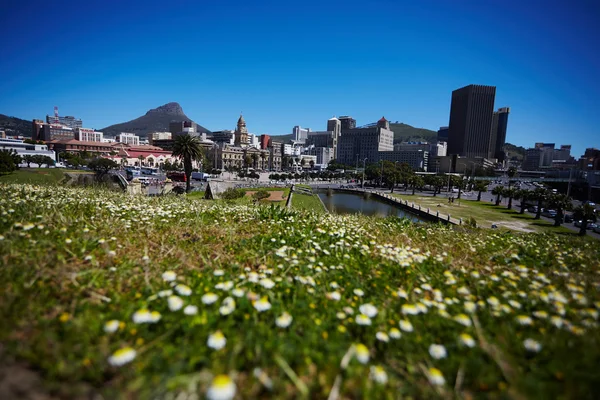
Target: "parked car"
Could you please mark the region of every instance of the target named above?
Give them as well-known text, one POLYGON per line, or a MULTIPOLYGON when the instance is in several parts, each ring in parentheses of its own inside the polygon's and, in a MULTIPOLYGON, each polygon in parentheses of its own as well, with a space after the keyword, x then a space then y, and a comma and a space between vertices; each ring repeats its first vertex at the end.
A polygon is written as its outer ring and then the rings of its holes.
POLYGON ((569 223, 573 222, 573 215, 571 214, 565 214, 564 217, 564 221, 565 223, 569 223))
POLYGON ((598 233, 600 233, 600 224, 596 224, 596 225, 593 229, 592 227, 593 232, 598 233))
MULTIPOLYGON (((588 220, 587 224, 586 229, 590 230, 598 226, 593 220, 588 220)), ((581 220, 574 222, 574 226, 579 227, 581 227, 583 221, 581 220)))
POLYGON ((528 209, 528 211, 533 213, 537 213, 538 209, 538 207, 536 206, 530 206, 528 209))
POLYGON ((543 209, 541 214, 546 217, 553 218, 555 218, 557 213, 555 210, 551 210, 543 209))

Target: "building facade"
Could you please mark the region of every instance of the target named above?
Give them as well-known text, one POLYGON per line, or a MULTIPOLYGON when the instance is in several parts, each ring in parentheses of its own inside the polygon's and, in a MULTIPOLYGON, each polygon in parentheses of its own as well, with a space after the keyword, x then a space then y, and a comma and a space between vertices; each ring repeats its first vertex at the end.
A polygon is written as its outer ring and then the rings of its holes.
POLYGON ((470 157, 476 157, 493 158, 495 150, 495 140, 492 144, 492 125, 496 87, 480 85, 469 85, 452 92, 448 139, 448 154, 470 157))
POLYGON ((426 172, 428 170, 428 166, 429 152, 426 150, 401 150, 397 151, 383 151, 379 153, 379 160, 402 163, 408 164, 413 170, 418 171, 422 171, 426 172))
POLYGON ((293 140, 303 143, 306 141, 311 130, 310 128, 304 128, 304 129, 299 126, 294 126, 292 132, 293 136, 293 140))
POLYGON ((364 128, 344 129, 344 121, 340 118, 342 122, 341 127, 341 135, 338 140, 336 159, 339 162, 346 165, 355 165, 358 160, 363 160, 366 158, 370 161, 375 161, 379 160, 379 152, 393 151, 394 147, 393 143, 394 133, 389 128, 389 122, 384 118, 380 119, 375 127, 364 128))
POLYGON ((116 140, 117 142, 135 146, 138 146, 140 143, 139 136, 136 135, 132 133, 128 133, 122 132, 120 134, 116 136, 116 140))
POLYGON ((445 126, 446 127, 440 127, 437 132, 437 140, 446 142, 448 141, 448 137, 449 127, 445 126))
POLYGON ((19 155, 23 157, 30 155, 36 155, 47 156, 51 158, 56 162, 56 153, 48 148, 48 145, 44 144, 34 144, 26 143, 22 140, 18 139, 12 139, 0 138, 0 150, 13 150, 19 155))
POLYGON ((340 128, 342 133, 347 130, 355 129, 356 127, 356 120, 349 116, 341 116, 337 119, 340 121, 340 128))
POLYGON ((94 142, 103 142, 103 132, 98 132, 92 129, 84 128, 75 128, 75 140, 94 142))
POLYGON ((242 147, 248 145, 248 132, 245 120, 241 114, 238 120, 236 129, 234 133, 234 142, 235 146, 242 147))
POLYGON ((48 141, 61 140, 71 140, 75 139, 74 129, 63 125, 51 124, 43 124, 42 137, 37 139, 38 140, 48 141))
POLYGON ((54 116, 46 115, 46 123, 51 124, 55 124, 62 125, 68 127, 72 129, 82 128, 82 120, 71 116, 66 116, 62 117, 55 114, 54 116))
POLYGON ((498 159, 499 162, 503 162, 505 158, 504 147, 506 139, 507 127, 508 122, 508 118, 510 111, 510 107, 504 107, 499 109, 493 113, 492 124, 492 142, 494 145, 493 154, 489 154, 494 158, 498 159))

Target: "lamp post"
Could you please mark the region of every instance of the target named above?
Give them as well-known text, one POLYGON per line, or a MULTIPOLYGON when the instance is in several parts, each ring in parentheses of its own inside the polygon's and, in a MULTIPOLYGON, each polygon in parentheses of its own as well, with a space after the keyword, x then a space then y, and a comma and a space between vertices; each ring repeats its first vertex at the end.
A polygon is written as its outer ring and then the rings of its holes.
POLYGON ((363 171, 362 182, 361 187, 364 188, 365 172, 366 166, 366 162, 367 158, 366 157, 363 161, 363 171))

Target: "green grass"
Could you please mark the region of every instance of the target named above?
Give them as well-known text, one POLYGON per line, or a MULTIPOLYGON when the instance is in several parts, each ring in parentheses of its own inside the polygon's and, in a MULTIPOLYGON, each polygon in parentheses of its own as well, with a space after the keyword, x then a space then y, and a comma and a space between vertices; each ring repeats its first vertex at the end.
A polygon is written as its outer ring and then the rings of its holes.
POLYGON ((318 213, 324 213, 325 211, 323 205, 317 196, 318 195, 309 195, 297 192, 294 192, 291 202, 291 206, 295 209, 315 212, 318 213))
POLYGON ((517 233, 445 227, 433 224, 413 224, 404 219, 314 213, 263 206, 228 204, 216 201, 189 201, 183 196, 145 197, 92 188, 0 184, 0 337, 3 380, 23 388, 8 398, 148 398, 205 398, 215 376, 225 373, 237 390, 237 398, 325 399, 337 391, 343 399, 453 398, 592 398, 600 381, 600 331, 597 320, 600 307, 600 247, 594 242, 563 235, 517 233), (135 349, 136 355, 118 367, 111 361, 125 349, 135 349), (145 309, 158 313, 154 323, 140 323, 137 316, 145 309), (218 331, 227 339, 218 350, 209 338, 218 331), (183 313, 187 306, 197 306, 197 314, 183 313), (209 305, 205 295, 215 293, 217 300, 209 305), (16 379, 25 376, 34 383, 24 384, 16 379), (431 352, 430 345, 444 346, 431 352))
POLYGON ((43 184, 53 184, 63 180, 65 172, 82 172, 80 171, 74 171, 57 168, 33 168, 31 169, 23 168, 6 175, 0 175, 0 183, 20 183, 43 184))
POLYGON ((203 199, 205 195, 205 191, 203 190, 201 191, 194 191, 186 194, 186 197, 192 199, 203 199))
MULTIPOLYGON (((450 214, 452 218, 462 218, 464 223, 471 217, 475 219, 478 227, 487 228, 491 228, 491 224, 496 224, 501 228, 509 229, 514 231, 537 232, 542 232, 546 231, 564 234, 575 234, 577 233, 565 227, 554 227, 552 223, 545 220, 535 220, 534 215, 527 213, 523 214, 519 214, 520 208, 515 206, 509 211, 505 205, 495 206, 493 202, 483 201, 478 202, 475 200, 455 199, 454 203, 448 203, 447 199, 442 197, 421 196, 417 193, 415 196, 409 195, 401 195, 395 193, 392 195, 408 202, 409 204, 414 203, 425 209, 429 207, 432 213, 438 211, 444 215, 450 214)), ((483 198, 488 199, 489 195, 483 198)))

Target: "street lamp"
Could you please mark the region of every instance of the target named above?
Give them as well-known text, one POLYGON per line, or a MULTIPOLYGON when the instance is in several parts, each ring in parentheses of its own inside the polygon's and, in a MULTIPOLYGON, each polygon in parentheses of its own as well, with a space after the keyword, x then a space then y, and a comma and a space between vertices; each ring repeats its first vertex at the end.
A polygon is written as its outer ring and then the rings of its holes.
POLYGON ((366 157, 363 161, 363 171, 362 182, 361 187, 364 188, 365 172, 366 166, 366 162, 367 158, 366 157))

